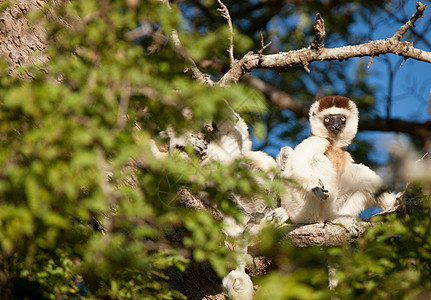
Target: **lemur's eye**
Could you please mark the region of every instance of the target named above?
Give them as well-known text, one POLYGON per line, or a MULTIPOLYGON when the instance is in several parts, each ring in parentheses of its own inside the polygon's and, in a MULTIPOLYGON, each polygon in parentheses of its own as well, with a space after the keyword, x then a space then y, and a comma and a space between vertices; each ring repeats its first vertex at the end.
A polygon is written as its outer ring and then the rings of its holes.
POLYGON ((342 116, 341 119, 342 122, 346 121, 346 117, 342 116))
POLYGON ((329 123, 330 120, 327 116, 324 120, 325 123, 329 123))

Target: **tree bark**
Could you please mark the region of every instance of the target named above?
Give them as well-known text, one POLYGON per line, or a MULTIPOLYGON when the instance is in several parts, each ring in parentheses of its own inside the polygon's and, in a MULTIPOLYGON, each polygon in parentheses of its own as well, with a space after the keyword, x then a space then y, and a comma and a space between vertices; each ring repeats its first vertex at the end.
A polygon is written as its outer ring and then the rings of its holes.
POLYGON ((47 37, 44 28, 39 24, 30 25, 27 16, 30 11, 41 7, 45 1, 35 0, 18 0, 15 4, 4 9, 0 16, 0 53, 8 59, 10 67, 8 72, 13 73, 19 66, 23 66, 27 64, 41 62, 47 59, 43 52, 47 45, 47 37))

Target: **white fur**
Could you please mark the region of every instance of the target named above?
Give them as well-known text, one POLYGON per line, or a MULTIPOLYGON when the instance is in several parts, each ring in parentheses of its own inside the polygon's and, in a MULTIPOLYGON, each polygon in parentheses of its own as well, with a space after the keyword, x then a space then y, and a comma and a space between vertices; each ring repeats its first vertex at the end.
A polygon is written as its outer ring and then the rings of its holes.
POLYGON ((336 140, 333 141, 333 145, 337 147, 347 147, 351 142, 355 136, 357 131, 358 125, 358 110, 355 104, 351 100, 349 109, 336 107, 332 107, 319 112, 318 111, 319 106, 319 102, 315 101, 310 108, 309 115, 311 131, 311 134, 317 136, 325 138, 334 138, 327 130, 322 121, 324 116, 330 114, 342 114, 346 116, 346 124, 342 132, 338 135, 336 140))
POLYGON ((217 131, 213 140, 208 143, 207 153, 207 157, 203 163, 210 161, 215 161, 227 164, 241 157, 247 152, 251 151, 252 143, 249 136, 248 128, 245 122, 238 114, 234 113, 233 120, 228 119, 217 124, 217 131))
POLYGON ((402 194, 401 192, 395 195, 396 194, 387 191, 387 192, 382 193, 377 199, 377 201, 376 206, 380 207, 383 211, 386 211, 391 209, 395 207, 398 203, 398 196, 399 198, 402 194))
POLYGON ((225 294, 228 299, 241 300, 253 300, 253 284, 249 276, 245 273, 244 267, 241 267, 232 271, 223 279, 222 284, 223 289, 225 294))
POLYGON ((250 227, 249 231, 252 236, 256 236, 257 235, 267 226, 278 227, 282 227, 284 224, 289 218, 289 217, 286 210, 282 207, 278 207, 268 212, 265 216, 260 222, 260 223, 254 225, 250 227))
POLYGON ((274 159, 274 158, 270 156, 264 152, 260 151, 247 151, 244 153, 244 157, 248 158, 251 162, 253 167, 254 167, 262 171, 270 173, 274 170, 277 169, 277 164, 274 159))
MULTIPOLYGON (((247 254, 248 242, 244 233, 248 230, 249 234, 256 235, 261 231, 263 227, 269 224, 280 226, 286 221, 288 217, 286 211, 281 207, 274 209, 270 208, 267 202, 258 196, 247 198, 232 194, 232 199, 243 213, 243 221, 239 222, 230 216, 223 216, 224 224, 223 232, 228 236, 235 239, 234 244, 228 246, 238 254, 237 262, 241 267, 230 272, 223 280, 223 288, 228 299, 247 300, 251 300, 253 296, 253 284, 250 278, 246 273, 244 268, 245 264, 249 262, 251 256, 247 254), (258 224, 249 225, 248 223, 256 212, 262 214, 263 218, 258 224)), ((268 179, 272 179, 275 175, 273 171, 277 170, 277 164, 273 158, 264 152, 251 150, 252 146, 247 126, 243 119, 237 114, 233 112, 231 118, 225 121, 216 124, 216 131, 213 136, 206 146, 206 155, 202 163, 204 165, 211 161, 215 161, 224 164, 228 164, 239 158, 244 158, 248 159, 247 168, 256 169, 267 173, 268 179)), ((190 134, 177 137, 174 131, 169 129, 166 133, 170 140, 170 150, 175 149, 179 146, 183 147, 187 144, 194 142, 193 135, 190 134)), ((167 152, 160 152, 154 141, 150 140, 150 146, 151 150, 156 157, 162 159, 170 154, 167 152)), ((263 180, 259 177, 254 178, 259 185, 263 180)), ((202 144, 197 146, 204 148, 202 144)), ((185 159, 189 159, 185 153, 185 159)))
POLYGON ((347 166, 340 178, 340 189, 336 205, 336 208, 339 215, 357 216, 365 209, 377 204, 374 194, 375 195, 383 184, 383 180, 373 171, 368 167, 362 164, 352 164, 347 166))
MULTIPOLYGON (((258 196, 246 198, 232 193, 232 198, 238 207, 243 213, 243 219, 241 223, 229 216, 224 216, 225 227, 223 231, 227 236, 235 238, 235 245, 230 246, 237 252, 238 256, 237 262, 241 267, 230 272, 223 280, 223 288, 226 295, 229 299, 246 300, 251 300, 253 296, 253 284, 249 276, 245 273, 244 266, 246 262, 250 257, 247 252, 248 246, 244 233, 248 230, 248 234, 256 235, 268 224, 272 224, 278 226, 285 222, 287 218, 287 214, 283 208, 271 209, 265 199, 258 196), (260 222, 251 226, 247 223, 252 219, 254 213, 259 213, 264 216, 260 222)), ((204 165, 210 161, 216 161, 224 164, 228 164, 239 158, 244 158, 248 159, 247 168, 255 169, 266 172, 268 179, 272 179, 277 168, 277 164, 273 158, 267 154, 261 151, 251 151, 252 143, 250 139, 247 125, 241 117, 237 114, 233 113, 233 120, 229 120, 216 124, 217 130, 214 137, 207 145, 207 156, 203 163, 204 165)), ((255 179, 258 184, 262 183, 262 179, 256 175, 255 179)))
POLYGON ((306 139, 297 146, 294 150, 289 152, 289 159, 280 176, 292 179, 297 183, 287 183, 287 188, 286 192, 282 197, 282 206, 286 210, 290 220, 295 223, 311 223, 324 221, 331 217, 331 213, 334 202, 337 196, 337 175, 329 159, 323 154, 329 145, 328 140, 315 136, 313 136, 306 139), (311 190, 319 185, 328 191, 329 196, 328 199, 322 200, 318 199, 311 190))
POLYGON ((169 154, 168 152, 161 152, 157 146, 155 141, 151 139, 149 141, 150 150, 154 156, 158 159, 162 159, 166 158, 169 154))
POLYGON ((383 185, 383 181, 374 171, 362 164, 354 164, 351 158, 346 160, 346 165, 341 168, 338 175, 330 160, 325 154, 329 146, 342 148, 348 146, 356 134, 358 121, 358 111, 355 104, 351 101, 349 110, 343 108, 333 107, 318 112, 318 100, 310 107, 310 124, 312 136, 304 140, 293 150, 289 148, 283 148, 277 158, 281 175, 281 177, 292 179, 298 183, 286 182, 286 193, 282 195, 282 205, 286 210, 290 220, 294 223, 312 223, 326 221, 331 221, 343 225, 352 235, 356 235, 359 229, 355 219, 364 209, 375 205, 387 209, 395 205, 396 197, 390 193, 384 193, 376 200, 375 195, 383 185), (336 136, 330 135, 323 123, 323 117, 329 114, 342 114, 346 116, 346 127, 336 136), (312 191, 316 186, 328 191, 328 199, 319 199, 312 191), (288 157, 287 161, 282 157, 288 157))
POLYGON ((288 161, 292 159, 292 154, 293 156, 294 151, 291 147, 287 146, 283 146, 285 147, 282 147, 279 154, 277 155, 276 160, 277 166, 280 172, 281 173, 282 173, 285 178, 287 178, 291 177, 290 169, 289 168, 288 161))

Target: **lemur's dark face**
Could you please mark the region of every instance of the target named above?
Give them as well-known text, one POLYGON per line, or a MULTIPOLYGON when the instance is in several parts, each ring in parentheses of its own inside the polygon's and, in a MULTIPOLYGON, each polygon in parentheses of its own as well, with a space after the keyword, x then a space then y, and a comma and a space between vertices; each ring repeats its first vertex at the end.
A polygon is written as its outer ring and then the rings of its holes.
POLYGON ((336 135, 341 132, 344 128, 346 123, 346 116, 341 114, 328 114, 330 115, 325 115, 323 119, 323 122, 328 131, 332 134, 336 135))

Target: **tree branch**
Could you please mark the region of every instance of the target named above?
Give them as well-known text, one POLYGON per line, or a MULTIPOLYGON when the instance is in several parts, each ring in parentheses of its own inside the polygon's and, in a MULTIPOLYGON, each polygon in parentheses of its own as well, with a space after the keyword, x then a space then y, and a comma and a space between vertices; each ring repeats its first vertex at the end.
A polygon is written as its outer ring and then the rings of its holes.
POLYGON ((390 39, 385 40, 378 40, 363 44, 352 46, 347 46, 336 48, 324 48, 320 52, 310 49, 293 50, 288 52, 281 52, 277 54, 267 55, 260 55, 249 52, 240 60, 235 62, 231 69, 221 78, 217 84, 221 86, 225 86, 233 82, 236 83, 245 73, 257 68, 264 69, 282 69, 296 65, 304 65, 305 61, 307 63, 318 61, 346 60, 353 57, 374 56, 390 53, 396 54, 407 58, 411 58, 422 61, 431 63, 431 52, 424 51, 413 47, 409 42, 396 42, 390 39))
POLYGON ((301 247, 306 247, 311 245, 316 246, 339 246, 348 243, 352 242, 355 240, 365 232, 367 228, 368 228, 374 225, 369 222, 362 222, 358 223, 359 227, 359 236, 354 238, 349 235, 344 227, 335 224, 329 223, 320 223, 301 225, 287 234, 286 237, 290 239, 296 246, 301 247))
POLYGON ((401 120, 399 119, 383 119, 379 117, 375 118, 361 118, 359 122, 359 129, 362 131, 375 131, 394 132, 398 132, 405 133, 422 138, 422 139, 426 139, 431 137, 431 122, 420 123, 401 120))
MULTIPOLYGON (((302 65, 306 67, 310 63, 316 61, 346 60, 353 57, 374 56, 390 53, 396 54, 405 58, 412 58, 417 60, 431 63, 431 52, 425 51, 414 47, 411 43, 398 40, 398 36, 402 35, 408 28, 403 25, 392 38, 388 38, 385 40, 377 40, 362 44, 335 48, 321 48, 317 51, 311 47, 298 50, 293 50, 270 55, 261 55, 250 52, 245 55, 242 59, 235 61, 231 68, 217 83, 220 86, 225 86, 231 83, 237 83, 244 74, 255 69, 276 69, 281 70, 296 65, 302 65)), ((419 4, 417 13, 415 15, 420 15, 426 7, 426 5, 419 4)), ((413 17, 408 23, 407 21, 408 26, 412 26, 418 17, 413 17)))
POLYGON ((414 23, 420 18, 423 17, 423 13, 427 7, 427 5, 425 5, 420 2, 416 1, 416 13, 412 15, 409 21, 405 24, 393 35, 391 39, 399 41, 402 37, 410 28, 414 27, 414 23))
POLYGON ((191 68, 192 72, 196 79, 202 83, 207 85, 212 86, 215 84, 208 74, 205 74, 201 72, 194 61, 189 54, 186 48, 183 47, 179 38, 178 34, 176 30, 173 30, 171 34, 171 38, 173 42, 174 47, 174 51, 180 56, 185 59, 191 64, 191 68))

